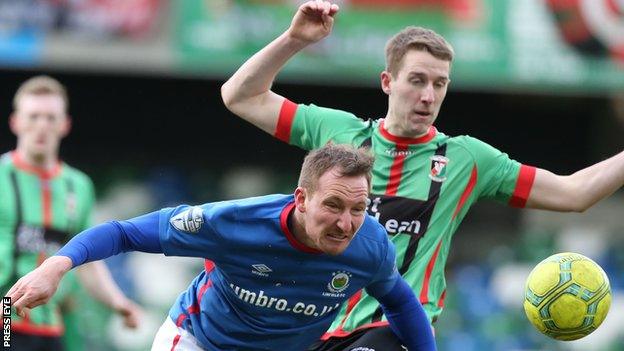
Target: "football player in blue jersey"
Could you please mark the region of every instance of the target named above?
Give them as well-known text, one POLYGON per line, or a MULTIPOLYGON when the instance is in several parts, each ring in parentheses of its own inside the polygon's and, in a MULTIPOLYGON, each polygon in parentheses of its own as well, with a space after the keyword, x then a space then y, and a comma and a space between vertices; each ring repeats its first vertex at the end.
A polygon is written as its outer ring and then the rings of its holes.
POLYGON ((392 329, 410 351, 436 350, 435 342, 424 310, 396 269, 394 248, 381 225, 365 213, 374 158, 369 150, 330 144, 312 152, 305 158, 294 195, 274 195, 165 209, 124 221, 113 221, 86 230, 73 239, 56 254, 16 283, 8 293, 18 313, 46 302, 52 296, 62 276, 73 267, 130 250, 177 256, 202 257, 213 261, 178 298, 155 339, 151 350, 304 350, 327 330, 342 303, 362 288, 380 301, 392 329))

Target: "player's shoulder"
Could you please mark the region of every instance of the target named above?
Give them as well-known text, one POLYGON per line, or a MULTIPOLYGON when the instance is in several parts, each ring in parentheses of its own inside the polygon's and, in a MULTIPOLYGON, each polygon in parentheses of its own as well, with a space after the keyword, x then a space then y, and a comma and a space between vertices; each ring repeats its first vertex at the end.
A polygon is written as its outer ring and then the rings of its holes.
POLYGON ((204 210, 213 215, 226 215, 235 217, 240 220, 248 220, 264 218, 272 218, 279 217, 283 208, 288 204, 294 201, 293 195, 273 194, 268 195, 231 200, 208 203, 199 206, 204 210))
POLYGON ((339 109, 328 107, 319 106, 314 104, 300 104, 299 109, 307 114, 318 115, 328 115, 332 117, 332 119, 338 118, 342 118, 346 120, 352 121, 353 123, 364 124, 368 123, 368 118, 363 118, 351 112, 339 109))
POLYGON ((446 144, 450 147, 446 150, 451 150, 455 152, 460 152, 465 153, 469 155, 473 158, 477 157, 479 153, 486 149, 491 149, 492 147, 487 143, 475 137, 468 135, 459 135, 459 136, 446 137, 446 144))
POLYGON ((0 155, 0 170, 4 170, 9 168, 12 167, 13 161, 12 163, 11 152, 6 152, 0 155))
POLYGON ((386 245, 388 241, 387 233, 384 227, 373 217, 367 214, 365 218, 364 222, 358 231, 356 236, 365 241, 375 245, 386 245))
POLYGON ((78 186, 93 187, 93 183, 90 177, 84 172, 66 163, 63 163, 62 166, 63 167, 62 172, 63 177, 67 178, 67 179, 77 183, 78 186))

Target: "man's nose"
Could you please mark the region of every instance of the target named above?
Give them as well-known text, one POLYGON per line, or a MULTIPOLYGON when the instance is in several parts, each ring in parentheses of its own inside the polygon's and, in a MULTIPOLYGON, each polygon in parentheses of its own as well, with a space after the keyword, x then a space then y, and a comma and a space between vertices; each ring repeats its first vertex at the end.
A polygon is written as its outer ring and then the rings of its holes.
POLYGON ((350 233, 352 230, 353 225, 352 224, 352 215, 347 211, 343 211, 341 214, 339 219, 337 223, 338 228, 342 230, 345 233, 350 233))
POLYGON ((421 95, 421 101, 428 104, 432 104, 434 102, 435 98, 434 89, 432 84, 430 83, 422 90, 421 95))

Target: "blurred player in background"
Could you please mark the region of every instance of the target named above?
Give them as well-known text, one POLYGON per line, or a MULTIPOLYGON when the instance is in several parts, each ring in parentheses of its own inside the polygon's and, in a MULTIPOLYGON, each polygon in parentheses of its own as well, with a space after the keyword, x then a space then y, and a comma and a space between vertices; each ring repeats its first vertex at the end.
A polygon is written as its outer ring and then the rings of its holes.
MULTIPOLYGON (((327 1, 309 1, 299 7, 288 30, 249 59, 222 87, 222 99, 229 110, 279 139, 305 149, 315 149, 330 142, 370 146, 376 156, 368 212, 379 220, 397 247, 397 263, 400 272, 419 298, 432 323, 442 311, 446 287, 444 271, 452 237, 470 207, 479 199, 488 198, 513 206, 563 211, 583 211, 620 188, 624 182, 624 152, 566 177, 548 171, 519 163, 488 144, 468 136, 450 137, 440 132, 433 126, 449 86, 453 49, 441 36, 431 30, 409 26, 389 40, 386 47, 386 68, 381 74, 381 88, 388 97, 388 110, 384 119, 364 121, 347 112, 312 105, 296 104, 270 90, 276 76, 290 58, 304 48, 329 36, 339 7, 327 1)), ((392 334, 377 303, 363 290, 345 303, 334 323, 313 350, 350 350, 358 348, 382 350, 401 350, 390 346, 396 338, 392 334)))
POLYGON ((61 277, 72 267, 129 250, 135 250, 170 255, 209 258, 216 264, 198 275, 187 290, 180 295, 155 339, 152 350, 303 350, 322 335, 333 321, 341 303, 363 287, 383 305, 391 326, 411 351, 436 350, 435 344, 427 316, 410 288, 397 272, 394 249, 383 227, 365 212, 374 158, 368 151, 345 145, 327 145, 308 154, 304 161, 295 195, 273 195, 205 204, 201 206, 168 208, 126 221, 105 223, 82 232, 33 272, 20 279, 9 291, 17 311, 43 303, 52 296, 61 277))
MULTIPOLYGON (((49 256, 53 254, 75 234, 90 226, 91 214, 94 202, 94 190, 91 180, 83 173, 59 160, 59 148, 61 139, 69 133, 71 124, 68 114, 68 100, 65 88, 55 79, 45 76, 36 76, 24 82, 16 92, 13 103, 14 109, 9 121, 11 130, 17 137, 17 148, 0 156, 0 239, 0 288, 3 296, 17 279, 35 268, 49 256)), ((46 305, 27 312, 24 317, 12 314, 12 349, 51 351, 64 349, 61 338, 65 331, 59 307, 63 294, 59 294, 59 298, 46 305)), ((103 262, 94 262, 77 270, 79 279, 93 296, 124 317, 126 326, 136 329, 140 310, 118 288, 103 262)))

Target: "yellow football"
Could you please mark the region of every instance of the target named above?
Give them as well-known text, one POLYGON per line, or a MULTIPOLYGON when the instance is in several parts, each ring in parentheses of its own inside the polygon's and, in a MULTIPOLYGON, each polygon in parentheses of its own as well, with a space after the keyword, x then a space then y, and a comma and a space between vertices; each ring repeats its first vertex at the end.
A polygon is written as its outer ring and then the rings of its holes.
POLYGON ((529 320, 541 333, 558 340, 574 340, 579 339, 591 333, 601 325, 607 315, 611 302, 611 292, 608 277, 601 267, 590 259, 580 254, 567 252, 553 255, 540 262, 531 272, 526 283, 524 309, 529 320))

